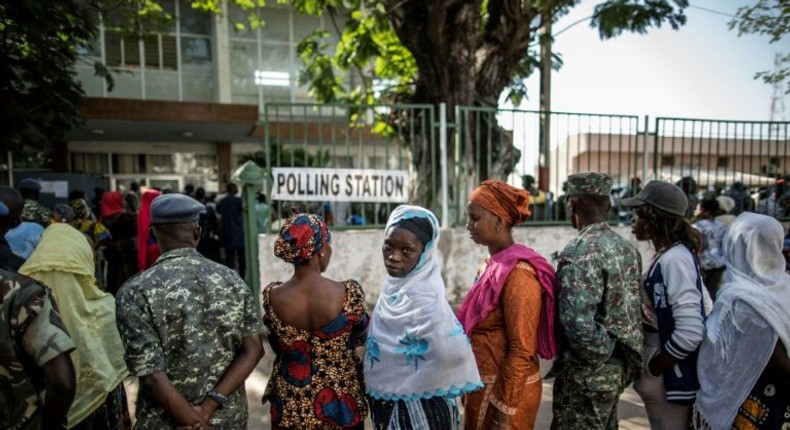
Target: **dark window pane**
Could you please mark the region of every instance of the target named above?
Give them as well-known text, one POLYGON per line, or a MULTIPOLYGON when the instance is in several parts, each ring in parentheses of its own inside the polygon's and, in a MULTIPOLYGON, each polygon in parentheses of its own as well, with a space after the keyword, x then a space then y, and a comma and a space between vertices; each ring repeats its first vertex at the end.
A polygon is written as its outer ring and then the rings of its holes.
POLYGON ((144 39, 145 59, 145 63, 147 67, 151 67, 157 69, 161 67, 160 58, 159 39, 159 35, 147 35, 144 39))
POLYGON ((181 26, 180 28, 182 33, 187 33, 203 35, 211 35, 211 13, 193 9, 189 0, 182 0, 179 5, 180 21, 181 26))
POLYGON ((106 47, 105 56, 106 66, 111 67, 120 67, 122 62, 121 45, 121 36, 119 32, 109 30, 105 32, 105 43, 106 47))
POLYGON ((178 61, 177 54, 176 37, 171 35, 161 35, 162 51, 162 68, 168 70, 177 70, 178 61))
POLYGON ((124 48, 123 52, 124 56, 123 61, 123 65, 128 66, 140 66, 140 51, 138 39, 128 38, 124 38, 124 48))
POLYGON ((208 38, 188 37, 182 37, 181 45, 182 53, 182 64, 184 67, 197 68, 206 68, 210 67, 212 62, 210 41, 208 38))

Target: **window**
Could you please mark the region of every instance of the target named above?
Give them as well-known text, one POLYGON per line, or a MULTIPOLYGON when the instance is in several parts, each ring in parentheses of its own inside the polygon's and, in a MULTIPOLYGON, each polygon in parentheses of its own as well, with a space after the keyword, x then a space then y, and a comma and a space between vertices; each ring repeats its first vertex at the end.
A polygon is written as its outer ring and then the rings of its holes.
POLYGON ((728 168, 729 166, 729 157, 717 157, 717 161, 716 166, 718 168, 728 168))
POLYGON ((106 57, 106 65, 109 67, 126 67, 139 66, 139 43, 135 40, 129 37, 124 37, 120 31, 114 30, 107 30, 105 33, 106 57))
MULTIPOLYGON (((182 37, 181 50, 182 64, 185 68, 198 69, 202 69, 211 68, 212 62, 212 56, 210 39, 206 38, 192 37, 182 37)), ((173 45, 173 58, 175 58, 175 42, 173 45)))
POLYGON ((107 154, 83 153, 71 153, 71 168, 72 172, 76 173, 109 174, 107 154))
POLYGON ((179 3, 179 15, 180 29, 182 33, 187 33, 199 35, 210 35, 211 33, 212 17, 210 13, 199 10, 192 7, 192 1, 180 0, 179 3))
POLYGON ((662 166, 668 166, 670 167, 674 165, 674 156, 669 155, 669 156, 664 155, 663 157, 662 155, 661 162, 662 166))
POLYGON ((175 36, 166 34, 150 34, 144 38, 145 63, 147 68, 166 70, 177 70, 178 65, 176 39, 175 36))

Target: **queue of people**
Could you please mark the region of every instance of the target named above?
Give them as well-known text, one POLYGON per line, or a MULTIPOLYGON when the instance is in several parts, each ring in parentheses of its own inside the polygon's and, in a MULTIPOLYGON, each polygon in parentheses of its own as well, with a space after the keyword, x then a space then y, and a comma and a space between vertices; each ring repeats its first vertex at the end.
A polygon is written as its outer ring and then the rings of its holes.
MULTIPOLYGON (((263 332, 276 356, 263 400, 270 407, 273 429, 360 429, 369 414, 376 429, 533 429, 541 400, 540 359, 555 360, 548 377, 554 378, 552 429, 617 429, 617 401, 631 383, 643 400, 652 429, 779 429, 790 425, 790 357, 790 282, 782 255, 783 229, 776 219, 747 212, 734 219, 719 245, 726 270, 713 298, 708 291, 701 253, 711 247, 687 219, 688 196, 676 185, 653 181, 620 204, 634 209, 633 235, 656 248, 652 261, 643 268, 637 248, 607 225, 612 178, 595 172, 572 175, 567 181, 565 210, 577 234, 559 254, 557 269, 529 246, 515 242, 512 229, 530 217, 529 192, 492 179, 482 183, 468 197, 466 225, 471 241, 489 250, 456 313, 446 300, 439 253, 440 228, 436 216, 425 208, 403 205, 392 210, 384 230, 382 291, 371 314, 366 307, 363 286, 352 279, 337 281, 323 276, 332 259, 332 236, 325 221, 317 214, 297 213, 283 221, 272 252, 294 268, 291 278, 266 285, 261 298, 263 313, 238 273, 198 253, 206 205, 184 194, 152 195, 146 221, 161 255, 119 287, 114 297, 96 286, 91 236, 80 233, 59 210, 26 262, 0 240, 1 335, 0 340, 0 428, 128 429, 131 424, 122 380, 129 374, 141 380, 134 418, 139 429, 246 429, 248 416, 244 382, 263 356, 263 332)), ((16 190, 0 186, 0 234, 19 224, 25 200, 16 190)), ((120 216, 116 206, 103 217, 120 216)))

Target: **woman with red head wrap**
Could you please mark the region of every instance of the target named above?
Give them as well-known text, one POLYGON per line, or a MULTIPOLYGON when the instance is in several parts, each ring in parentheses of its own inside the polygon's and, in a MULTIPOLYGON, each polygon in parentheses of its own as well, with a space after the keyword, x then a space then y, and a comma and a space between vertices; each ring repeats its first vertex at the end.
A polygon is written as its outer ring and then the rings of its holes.
POLYGON ((520 224, 530 216, 528 191, 516 188, 500 181, 486 180, 470 194, 467 210, 468 219, 466 227, 474 242, 488 247, 490 255, 485 261, 458 312, 458 317, 470 339, 481 377, 485 385, 484 389, 464 396, 465 429, 533 429, 540 402, 542 386, 538 358, 551 359, 556 353, 554 334, 554 305, 555 271, 545 258, 527 246, 515 243, 512 234, 513 226, 520 224))
POLYGON ((273 429, 363 429, 367 408, 362 377, 362 364, 355 351, 356 347, 364 345, 368 319, 364 292, 358 282, 350 279, 343 282, 337 282, 323 276, 332 256, 331 235, 324 220, 316 214, 298 213, 284 221, 274 245, 274 255, 293 266, 293 276, 285 282, 273 282, 264 288, 262 294, 263 323, 269 330, 268 339, 276 354, 270 379, 262 401, 270 404, 273 429))

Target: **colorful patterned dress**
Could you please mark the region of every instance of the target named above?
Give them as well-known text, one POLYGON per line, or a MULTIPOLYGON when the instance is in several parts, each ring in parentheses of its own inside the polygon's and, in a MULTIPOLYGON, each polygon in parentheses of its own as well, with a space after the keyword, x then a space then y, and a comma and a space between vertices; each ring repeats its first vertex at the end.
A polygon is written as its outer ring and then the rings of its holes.
POLYGON ((286 324, 278 318, 271 305, 271 289, 280 283, 269 284, 263 291, 263 322, 269 331, 268 339, 276 355, 271 376, 262 401, 269 402, 273 429, 329 429, 362 428, 367 411, 364 394, 362 365, 353 348, 363 345, 365 340, 364 334, 368 323, 364 294, 361 287, 356 281, 348 280, 345 284, 346 294, 342 310, 331 322, 316 330, 299 329, 286 324))

